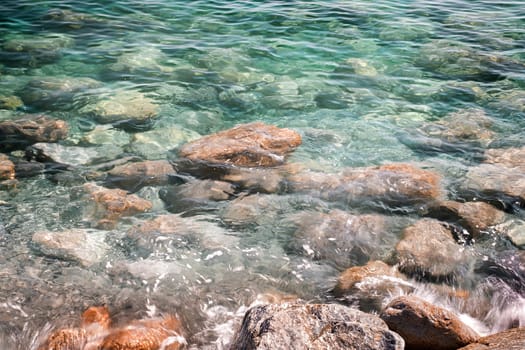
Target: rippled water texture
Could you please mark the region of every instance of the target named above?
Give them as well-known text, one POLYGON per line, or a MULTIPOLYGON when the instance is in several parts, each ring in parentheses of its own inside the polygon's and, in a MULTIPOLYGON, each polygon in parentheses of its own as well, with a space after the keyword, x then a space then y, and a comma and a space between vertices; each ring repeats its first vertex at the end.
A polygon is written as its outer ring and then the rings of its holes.
MULTIPOLYGON (((519 149, 525 145, 525 7, 522 1, 253 1, 170 1, 55 1, 3 0, 0 5, 0 123, 25 114, 45 114, 69 123, 69 136, 59 144, 72 147, 61 156, 70 167, 48 168, 46 172, 18 179, 18 185, 0 187, 0 330, 4 349, 26 349, 49 329, 78 322, 79 314, 89 306, 107 304, 116 319, 125 320, 163 312, 177 313, 187 329, 190 348, 226 348, 244 310, 266 293, 293 295, 307 301, 334 302, 332 291, 341 270, 374 259, 389 262, 403 229, 419 220, 423 207, 351 201, 343 196, 287 191, 245 197, 241 190, 225 201, 205 199, 176 200, 189 179, 176 177, 171 185, 152 185, 130 190, 153 203, 147 212, 123 218, 115 227, 94 228, 93 207, 78 189, 111 167, 106 164, 120 159, 143 160, 174 159, 181 144, 239 124, 258 121, 299 131, 304 142, 287 160, 313 171, 336 175, 348 168, 403 162, 440 174, 445 199, 460 201, 478 200, 477 188, 465 192, 465 182, 486 158, 485 149, 519 149), (322 212, 340 215, 377 215, 386 222, 381 228, 368 227, 351 243, 340 233, 352 225, 350 217, 342 227, 322 221, 322 212), (33 235, 39 231, 62 232, 77 228, 78 249, 70 255, 47 252, 33 235), (165 215, 178 215, 167 219, 174 227, 169 235, 159 232, 141 237, 139 224, 165 215)), ((473 241, 455 230, 466 256, 446 279, 414 274, 405 285, 466 315, 480 332, 488 333, 524 323, 525 195, 518 196, 483 198, 506 212, 500 227, 485 230, 473 241), (446 298, 439 285, 471 292, 468 301, 446 298)), ((506 181, 523 181, 525 171, 518 166, 506 181)), ((512 188, 489 171, 477 176, 512 188)), ((23 159, 23 150, 5 150, 11 157, 23 159)), ((342 301, 368 309, 356 299, 342 301)))

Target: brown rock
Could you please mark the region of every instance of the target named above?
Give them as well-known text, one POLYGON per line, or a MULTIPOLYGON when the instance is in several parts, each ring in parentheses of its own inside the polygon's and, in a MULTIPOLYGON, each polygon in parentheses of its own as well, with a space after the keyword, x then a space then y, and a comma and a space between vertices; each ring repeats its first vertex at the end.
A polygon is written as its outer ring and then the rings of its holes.
POLYGON ((477 238, 481 232, 486 230, 491 226, 497 225, 503 221, 505 214, 491 205, 484 202, 469 202, 463 203, 452 201, 440 201, 429 206, 426 215, 440 220, 459 224, 459 225, 469 231, 473 238, 477 238))
POLYGON ((418 168, 409 164, 398 163, 366 168, 351 168, 344 170, 342 174, 328 174, 308 172, 300 172, 288 177, 290 189, 296 191, 310 191, 319 192, 320 196, 329 200, 340 200, 361 203, 367 199, 392 205, 405 205, 423 202, 441 197, 440 178, 438 174, 418 168))
POLYGON ((133 192, 145 186, 158 186, 168 184, 170 175, 176 175, 176 172, 168 161, 164 160, 157 160, 155 161, 147 161, 130 163, 118 166, 108 172, 108 177, 105 182, 106 185, 114 186, 128 190, 133 192))
POLYGON ((160 349, 171 350, 177 350, 181 349, 186 345, 186 341, 183 335, 180 321, 174 316, 169 315, 162 318, 154 319, 148 319, 135 321, 124 327, 111 331, 109 335, 105 337, 99 349, 102 350, 156 350, 160 349))
POLYGON ((85 350, 98 349, 102 338, 110 328, 111 321, 107 307, 89 307, 82 315, 82 320, 80 328, 68 328, 58 330, 52 333, 42 345, 37 350, 63 350, 74 349, 85 350))
POLYGON ((476 332, 462 322, 457 315, 450 311, 432 304, 414 296, 402 296, 396 298, 389 303, 382 312, 380 316, 388 325, 391 330, 400 334, 406 342, 406 349, 425 350, 429 349, 436 350, 453 350, 476 341, 479 337, 476 332))
POLYGON ((119 189, 108 189, 91 183, 87 183, 82 187, 86 192, 93 203, 95 204, 92 215, 96 220, 98 220, 95 226, 99 228, 113 228, 121 217, 128 216, 147 211, 152 208, 152 203, 135 195, 128 195, 126 191, 119 189))
POLYGON ((515 328, 511 329, 501 332, 490 335, 479 339, 475 343, 465 346, 457 350, 521 350, 525 349, 525 327, 520 328, 515 328))
POLYGON ((5 180, 13 180, 15 177, 15 164, 9 159, 7 155, 3 154, 0 153, 0 181, 5 180))
POLYGON ((452 232, 447 228, 440 221, 432 219, 422 219, 405 229, 403 233, 403 237, 396 246, 396 258, 400 271, 410 275, 425 277, 435 280, 449 277, 458 271, 464 264, 466 256, 464 251, 460 245, 455 242, 452 232))
POLYGON ((237 225, 262 224, 270 220, 274 220, 275 216, 267 213, 273 211, 278 211, 279 203, 274 202, 270 196, 262 194, 252 194, 254 195, 240 196, 229 202, 229 204, 222 213, 222 217, 225 222, 232 225, 237 225))
POLYGON ((502 166, 509 168, 517 168, 522 171, 525 171, 525 145, 524 147, 518 148, 494 149, 487 149, 485 152, 485 156, 486 158, 485 163, 494 164, 502 166))
POLYGON ((282 189, 284 180, 285 169, 271 168, 272 169, 252 168, 233 168, 230 172, 223 177, 222 180, 234 183, 239 186, 242 190, 246 190, 255 192, 270 193, 274 193, 278 192, 282 189))
POLYGON ((239 166, 250 167, 254 167, 261 166, 266 167, 279 165, 284 163, 285 156, 301 144, 301 136, 295 131, 288 129, 284 129, 258 122, 240 125, 231 129, 219 132, 199 139, 182 146, 179 153, 181 157, 198 162, 239 166))
POLYGON ((68 126, 65 121, 53 119, 44 115, 29 115, 14 121, 5 121, 0 123, 0 149, 10 150, 17 149, 23 149, 27 146, 39 142, 56 142, 66 138, 68 134, 68 126))

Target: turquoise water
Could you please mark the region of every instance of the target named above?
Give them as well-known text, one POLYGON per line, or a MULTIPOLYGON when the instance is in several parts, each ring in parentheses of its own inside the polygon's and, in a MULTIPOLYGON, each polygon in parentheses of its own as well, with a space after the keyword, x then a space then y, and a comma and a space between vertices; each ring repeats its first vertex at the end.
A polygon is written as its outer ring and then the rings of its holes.
MULTIPOLYGON (((288 159, 315 170, 334 173, 344 168, 407 161, 444 175, 449 199, 456 199, 456 182, 475 164, 484 147, 522 147, 525 133, 525 7, 522 1, 95 1, 6 1, 0 3, 0 96, 18 96, 24 101, 17 109, 0 109, 0 122, 28 113, 42 113, 68 121, 71 135, 61 144, 96 149, 101 163, 128 156, 151 160, 172 158, 181 144, 200 136, 256 120, 299 131, 304 142, 288 159), (419 133, 457 111, 481 108, 493 122, 489 140, 435 148, 419 133), (93 100, 116 93, 130 93, 156 106, 155 119, 146 125, 133 120, 102 131, 96 139, 92 134, 103 123, 92 115, 93 100), (76 90, 62 92, 33 84, 51 77, 77 82, 86 77, 95 81, 76 90), (164 131, 176 128, 178 138, 163 146, 164 131), (160 133, 141 143, 135 139, 147 131, 160 133), (150 145, 159 137, 160 147, 150 145)), ((257 221, 250 225, 229 225, 223 213, 228 203, 208 203, 198 216, 187 215, 186 225, 195 225, 195 234, 142 247, 129 243, 125 234, 135 222, 167 213, 156 186, 144 188, 137 194, 155 202, 149 214, 125 219, 114 229, 103 233, 110 248, 103 263, 90 268, 42 254, 30 239, 35 231, 90 227, 83 213, 86 204, 72 194, 85 179, 74 170, 64 179, 43 175, 20 179, 17 188, 0 192, 0 281, 0 328, 5 334, 5 347, 20 348, 47 323, 54 326, 72 322, 86 306, 106 303, 120 316, 143 315, 153 308, 178 313, 188 326, 191 346, 198 348, 220 348, 228 343, 236 319, 258 294, 274 291, 293 294, 310 301, 326 301, 342 267, 329 261, 314 260, 291 243, 294 215, 305 210, 323 212, 335 207, 353 210, 344 203, 329 203, 320 198, 294 194, 268 195, 271 204, 257 212, 257 221)), ((493 245, 498 250, 519 250, 509 242, 494 237, 479 245, 479 255, 493 245)), ((401 224, 417 219, 415 212, 386 212, 401 224)), ((474 289, 480 277, 469 275, 457 283, 462 287, 474 289)), ((512 219, 522 221, 524 215, 518 208, 512 219)))

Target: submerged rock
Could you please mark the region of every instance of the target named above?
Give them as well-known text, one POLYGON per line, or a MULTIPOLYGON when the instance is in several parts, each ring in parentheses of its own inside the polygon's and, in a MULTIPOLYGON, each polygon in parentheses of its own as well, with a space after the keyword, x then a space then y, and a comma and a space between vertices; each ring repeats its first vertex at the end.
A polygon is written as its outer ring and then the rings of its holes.
POLYGON ((354 215, 340 210, 333 210, 328 213, 306 212, 293 219, 298 223, 298 228, 295 233, 296 245, 305 253, 317 259, 325 259, 336 264, 337 266, 345 268, 349 266, 364 264, 371 258, 379 259, 385 256, 396 242, 396 236, 391 231, 388 222, 387 217, 375 214, 354 215))
POLYGON ((305 171, 294 174, 288 177, 288 184, 291 191, 295 191, 316 193, 327 200, 338 200, 350 203, 357 203, 361 204, 368 201, 376 205, 384 204, 389 205, 408 205, 420 203, 442 197, 442 191, 440 187, 440 176, 430 171, 421 169, 409 164, 398 163, 371 167, 346 169, 340 174, 329 174, 305 171))
POLYGON ((56 143, 37 143, 26 149, 26 158, 30 159, 34 159, 40 162, 47 163, 55 163, 68 166, 79 166, 90 165, 99 162, 108 161, 115 158, 122 152, 120 148, 116 147, 91 147, 69 146, 56 143))
POLYGON ((77 30, 87 28, 91 28, 100 26, 107 23, 105 21, 89 14, 72 11, 68 9, 52 9, 47 12, 43 17, 44 24, 49 27, 59 27, 67 29, 77 30))
POLYGON ((24 103, 23 102, 18 96, 6 96, 0 95, 0 109, 15 110, 20 107, 22 107, 24 103))
POLYGON ((484 202, 469 202, 463 203, 452 201, 441 201, 436 203, 432 203, 426 210, 425 215, 434 218, 451 223, 459 225, 467 230, 471 237, 469 238, 475 238, 479 237, 481 233, 489 228, 502 222, 505 216, 504 212, 497 209, 491 205, 484 202))
POLYGON ((14 66, 21 66, 38 67, 44 64, 52 63, 58 60, 61 56, 61 49, 72 46, 74 42, 72 38, 63 34, 57 34, 55 33, 38 36, 33 35, 29 36, 15 36, 6 38, 0 52, 0 57, 3 63, 14 66))
POLYGON ((129 191, 134 192, 145 186, 153 186, 168 185, 170 176, 175 175, 175 171, 169 162, 165 160, 158 160, 156 161, 147 161, 128 163, 123 165, 117 166, 108 172, 108 176, 105 180, 105 185, 109 187, 118 187, 129 191))
POLYGON ((432 304, 414 296, 401 296, 391 301, 380 314, 380 317, 387 323, 389 328, 403 337, 406 343, 407 349, 455 350, 461 347, 476 341, 480 337, 477 333, 461 321, 457 315, 450 311, 432 304))
POLYGON ((525 348, 525 326, 520 328, 514 328, 501 332, 489 335, 478 339, 476 342, 466 346, 457 350, 520 350, 525 348))
POLYGON ((199 134, 191 130, 176 126, 174 127, 161 128, 138 133, 134 133, 131 137, 131 142, 128 148, 130 152, 132 152, 148 159, 165 159, 169 151, 178 147, 185 143, 195 140, 201 137, 199 134))
POLYGON ((32 241, 37 244, 39 248, 44 254, 62 259, 77 261, 84 266, 90 266, 101 262, 106 256, 110 248, 104 241, 106 236, 106 232, 83 229, 72 229, 64 231, 43 231, 37 232, 32 236, 32 241))
POLYGON ((347 299, 352 302, 357 300, 361 310, 381 311, 382 303, 388 296, 409 292, 413 290, 414 286, 407 281, 405 276, 398 271, 396 267, 390 266, 380 260, 369 261, 365 266, 354 266, 347 269, 341 273, 333 292, 336 297, 347 299))
POLYGON ((230 347, 231 350, 242 349, 320 349, 346 350, 350 349, 361 350, 399 350, 404 349, 404 341, 399 335, 389 330, 386 325, 376 316, 364 313, 358 310, 335 304, 273 304, 253 307, 246 313, 240 329, 236 335, 230 347))
POLYGON ((20 95, 25 104, 33 107, 51 109, 60 109, 61 107, 70 108, 73 102, 75 94, 90 89, 96 88, 102 85, 99 81, 85 77, 64 77, 50 76, 31 80, 20 90, 20 95))
POLYGON ((11 161, 7 155, 0 153, 0 181, 7 180, 11 180, 15 179, 15 164, 11 161))
POLYGON ((259 122, 245 124, 198 139, 182 146, 179 153, 181 157, 206 167, 208 163, 210 167, 217 166, 267 167, 283 164, 285 160, 285 156, 301 144, 301 136, 293 130, 280 128, 259 122))
POLYGON ((127 52, 119 56, 114 64, 110 65, 109 69, 116 72, 133 73, 140 71, 167 72, 170 72, 174 69, 159 63, 167 59, 161 50, 155 47, 147 47, 141 47, 139 50, 131 52, 127 52))
POLYGON ((134 215, 151 209, 152 203, 133 194, 129 195, 126 191, 119 189, 108 189, 92 183, 87 183, 82 187, 87 196, 90 201, 91 207, 86 209, 88 217, 96 221, 94 227, 110 229, 116 226, 117 222, 121 217, 134 215))
POLYGON ((395 247, 396 253, 395 259, 398 264, 400 271, 412 276, 434 280, 440 280, 452 277, 455 274, 467 268, 465 265, 467 255, 464 247, 455 242, 452 232, 442 222, 432 219, 422 219, 405 229, 403 233, 403 237, 395 247))
POLYGON ((65 121, 48 117, 44 115, 28 115, 15 120, 0 122, 0 150, 11 150, 22 149, 34 143, 41 142, 55 142, 64 139, 68 136, 68 125, 65 121))

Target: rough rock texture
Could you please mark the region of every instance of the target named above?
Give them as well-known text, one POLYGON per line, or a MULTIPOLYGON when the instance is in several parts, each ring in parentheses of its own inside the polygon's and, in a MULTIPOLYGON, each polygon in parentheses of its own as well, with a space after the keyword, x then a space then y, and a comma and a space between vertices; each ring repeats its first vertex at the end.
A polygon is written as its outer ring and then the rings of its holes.
POLYGON ((111 146, 103 147, 102 146, 94 147, 68 146, 56 143, 37 143, 26 149, 26 158, 33 159, 39 162, 48 163, 54 163, 71 166, 81 166, 94 164, 98 162, 110 161, 114 159, 122 152, 120 148, 111 146))
POLYGON ((490 149, 485 152, 485 162, 477 166, 470 168, 461 187, 461 192, 468 198, 477 198, 491 203, 498 207, 506 209, 516 205, 521 206, 525 206, 525 147, 520 148, 490 149))
POLYGON ((146 319, 135 321, 124 327, 112 330, 104 339, 99 349, 102 350, 155 350, 159 349, 170 350, 177 350, 181 349, 186 345, 186 341, 182 333, 182 327, 180 321, 174 316, 169 315, 162 318, 152 319, 146 319))
POLYGON ((21 66, 38 67, 42 65, 54 62, 61 57, 61 49, 72 46, 75 42, 72 38, 63 34, 51 33, 38 36, 32 35, 22 35, 6 36, 2 46, 3 50, 0 51, 0 56, 3 63, 12 66, 21 66))
POLYGON ((231 350, 243 349, 247 350, 262 349, 305 349, 313 350, 317 349, 348 350, 352 349, 359 350, 404 349, 404 342, 399 335, 389 330, 383 322, 378 317, 337 304, 314 304, 310 305, 294 304, 254 306, 245 315, 242 325, 230 347, 231 350))
POLYGON ((367 200, 377 203, 381 202, 388 205, 408 205, 436 199, 442 196, 442 191, 440 187, 440 176, 433 172, 421 169, 409 164, 398 163, 373 167, 357 168, 351 168, 344 170, 342 174, 328 174, 303 171, 288 177, 290 190, 295 191, 306 191, 316 193, 329 200, 340 200, 353 203, 362 203, 367 200))
POLYGON ((515 328, 511 329, 498 333, 483 337, 479 339, 474 343, 466 346, 457 350, 521 350, 525 349, 525 327, 520 328, 515 328))
POLYGON ((433 279, 438 280, 452 276, 455 273, 464 265, 466 252, 463 249, 463 247, 455 242, 452 232, 440 221, 432 219, 422 219, 405 229, 403 233, 403 237, 396 246, 396 261, 399 265, 400 271, 413 276, 433 279))
POLYGON ((135 133, 131 136, 131 143, 128 147, 130 152, 137 154, 147 159, 165 159, 169 151, 176 148, 185 143, 200 138, 199 134, 192 130, 186 129, 179 126, 174 127, 168 127, 151 130, 145 132, 135 133))
POLYGON ((110 186, 114 186, 134 192, 145 186, 156 186, 168 184, 170 175, 176 175, 176 173, 171 164, 165 160, 158 160, 156 161, 147 161, 130 163, 118 166, 109 171, 105 184, 110 186))
POLYGON ((282 167, 276 167, 272 168, 234 168, 222 178, 222 180, 234 183, 244 190, 248 191, 264 193, 273 193, 280 192, 284 186, 284 179, 287 171, 288 170, 282 167))
POLYGON ((101 342, 102 338, 109 329, 111 321, 107 307, 89 307, 82 315, 81 323, 80 327, 60 329, 55 331, 49 335, 45 342, 40 345, 38 350, 59 350, 66 349, 93 350, 97 349, 101 342))
POLYGON ((411 292, 415 287, 409 283, 404 275, 398 272, 396 268, 388 265, 381 261, 380 260, 370 261, 364 266, 355 266, 347 269, 341 273, 333 292, 336 297, 348 299, 351 301, 358 301, 361 310, 367 310, 381 311, 381 304, 386 297, 404 292, 411 292))
POLYGON ((327 213, 305 212, 294 219, 299 224, 295 234, 298 247, 302 248, 303 252, 317 259, 325 259, 342 268, 346 268, 350 266, 364 264, 371 258, 379 259, 389 251, 396 241, 395 235, 390 232, 390 228, 386 217, 375 214, 355 215, 339 210, 334 210, 327 213))
POLYGON ((0 109, 15 110, 18 108, 23 106, 23 101, 17 96, 8 96, 0 95, 0 109))
POLYGON ((432 304, 414 296, 402 296, 396 298, 389 303, 382 312, 380 316, 388 325, 390 329, 400 334, 406 342, 406 348, 416 350, 430 349, 435 350, 455 350, 460 347, 476 341, 479 337, 477 333, 461 321, 456 314, 450 311, 432 304))
POLYGON ((5 180, 13 180, 15 177, 15 164, 10 160, 9 159, 7 155, 0 153, 0 181, 5 180))
POLYGON ((23 149, 27 146, 39 142, 56 142, 66 138, 68 134, 68 126, 66 122, 62 120, 53 119, 44 115, 29 115, 13 121, 5 121, 0 123, 0 150, 6 150, 23 149))
POLYGON ((83 187, 93 205, 92 212, 87 215, 93 218, 97 221, 94 226, 101 228, 113 228, 121 217, 128 216, 147 211, 152 208, 152 203, 133 194, 128 195, 126 191, 119 189, 108 189, 91 183, 87 183, 83 187))
POLYGON ((37 244, 39 250, 45 254, 57 258, 76 261, 85 266, 90 266, 99 263, 104 259, 110 248, 104 241, 106 236, 105 232, 83 229, 72 229, 64 231, 40 231, 33 234, 32 241, 37 244))
POLYGON ((463 203, 452 201, 440 201, 429 206, 426 211, 426 216, 432 217, 440 220, 458 224, 467 230, 471 234, 473 238, 477 238, 481 232, 486 230, 490 227, 498 224, 502 222, 505 216, 504 212, 497 209, 491 205, 484 202, 469 202, 463 203))
POLYGON ((265 166, 265 167, 283 164, 285 160, 285 156, 301 144, 301 136, 293 130, 280 128, 259 122, 245 124, 198 139, 182 146, 179 152, 180 157, 185 158, 197 162, 250 167, 265 166))
POLYGON ((227 206, 222 213, 222 217, 225 222, 231 225, 237 225, 263 224, 274 221, 276 216, 271 214, 277 212, 281 207, 281 206, 276 197, 262 194, 251 194, 253 195, 241 196, 229 202, 227 206))
POLYGON ((166 204, 166 208, 171 212, 184 212, 197 210, 201 209, 206 210, 212 209, 214 205, 212 202, 228 200, 234 194, 235 190, 234 186, 227 182, 212 180, 196 180, 180 185, 172 186, 160 191, 160 197, 166 204))

